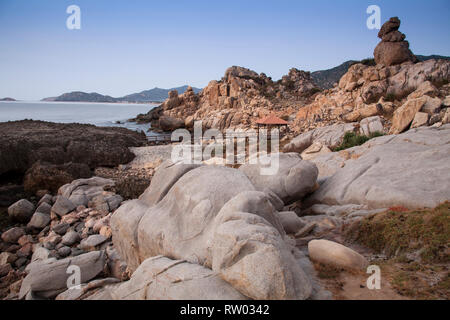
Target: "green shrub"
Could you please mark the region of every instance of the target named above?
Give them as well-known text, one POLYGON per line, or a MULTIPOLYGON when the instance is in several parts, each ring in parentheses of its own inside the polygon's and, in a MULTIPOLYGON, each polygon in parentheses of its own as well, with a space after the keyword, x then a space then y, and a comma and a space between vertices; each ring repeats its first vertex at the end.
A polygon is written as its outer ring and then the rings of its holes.
POLYGON ((345 133, 343 141, 341 145, 337 147, 334 151, 339 151, 362 145, 363 144, 371 139, 382 136, 385 134, 379 132, 375 132, 369 135, 370 136, 360 135, 354 132, 348 132, 346 133, 345 133))

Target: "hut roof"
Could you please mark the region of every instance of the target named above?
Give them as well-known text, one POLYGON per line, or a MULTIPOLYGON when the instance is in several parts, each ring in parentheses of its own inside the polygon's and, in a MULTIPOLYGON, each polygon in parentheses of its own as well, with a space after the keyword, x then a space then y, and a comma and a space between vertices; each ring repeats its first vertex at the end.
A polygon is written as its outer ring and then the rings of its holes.
POLYGON ((257 124, 266 125, 287 125, 288 123, 288 122, 272 114, 268 116, 259 120, 256 122, 257 124))

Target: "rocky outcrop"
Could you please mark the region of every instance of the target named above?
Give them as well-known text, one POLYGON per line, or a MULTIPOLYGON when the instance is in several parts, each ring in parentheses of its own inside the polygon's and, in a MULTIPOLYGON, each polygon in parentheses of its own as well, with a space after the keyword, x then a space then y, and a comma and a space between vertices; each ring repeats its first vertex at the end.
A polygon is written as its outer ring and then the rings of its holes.
POLYGON ((211 81, 199 94, 195 94, 190 87, 185 93, 180 95, 175 91, 170 92, 167 100, 159 107, 152 110, 147 115, 141 115, 135 120, 142 122, 151 122, 153 130, 170 131, 180 127, 192 128, 194 121, 202 120, 205 128, 216 128, 222 130, 228 128, 248 128, 255 125, 256 120, 273 112, 281 116, 285 116, 292 112, 294 106, 302 104, 314 93, 318 90, 312 80, 310 73, 291 68, 288 74, 279 81, 275 82, 264 74, 260 74, 245 68, 234 66, 226 70, 224 77, 219 81, 211 81), (286 108, 279 108, 286 105, 286 108))
POLYGON ((42 165, 32 169, 28 173, 30 178, 26 183, 33 192, 37 187, 31 180, 35 178, 53 190, 59 188, 58 183, 67 183, 70 177, 82 177, 87 174, 85 165, 92 169, 101 166, 112 167, 132 161, 135 155, 127 148, 145 145, 147 141, 145 135, 122 128, 102 128, 91 125, 75 124, 61 124, 38 121, 26 120, 0 123, 0 175, 10 172, 23 174, 35 164, 40 161, 42 165), (54 166, 43 167, 44 162, 54 166))
MULTIPOLYGON (((106 189, 114 187, 114 181, 97 177, 92 178, 76 180, 60 188, 57 196, 53 197, 49 194, 43 196, 39 201, 34 212, 34 205, 24 200, 12 206, 11 211, 17 214, 18 210, 27 210, 26 217, 31 216, 27 225, 13 227, 3 232, 0 243, 0 251, 7 253, 1 256, 0 269, 8 271, 6 275, 0 273, 2 285, 0 296, 5 297, 3 288, 8 289, 10 282, 24 278, 22 283, 19 282, 20 293, 11 286, 7 293, 10 299, 20 298, 33 299, 54 298, 62 292, 67 290, 67 280, 71 273, 67 273, 67 267, 72 266, 77 266, 81 268, 81 284, 85 284, 99 275, 103 278, 114 277, 119 281, 129 279, 126 266, 111 244, 111 229, 109 225, 111 213, 120 206, 123 198, 106 189)), ((88 287, 94 287, 94 283, 88 287)))
POLYGON ((399 206, 410 208, 434 207, 450 199, 450 186, 448 176, 450 169, 448 158, 450 151, 450 125, 445 125, 439 128, 424 128, 412 129, 403 134, 386 136, 373 139, 358 147, 317 157, 312 160, 318 166, 321 178, 329 176, 313 194, 309 199, 309 204, 345 205, 350 204, 366 205, 371 209, 399 206))
POLYGON ((382 40, 374 50, 375 63, 386 66, 390 66, 400 64, 408 61, 413 62, 417 62, 418 60, 409 49, 409 43, 405 40, 406 36, 397 30, 400 28, 400 21, 396 16, 384 24, 378 34, 378 37, 382 40))
POLYGON ((390 66, 377 65, 372 67, 361 64, 356 64, 350 67, 348 72, 342 77, 337 87, 317 95, 314 102, 299 109, 295 121, 289 126, 293 132, 299 133, 317 128, 346 122, 353 123, 369 117, 380 116, 386 124, 389 131, 391 119, 395 110, 411 99, 416 99, 425 96, 443 100, 449 93, 450 72, 450 60, 429 60, 414 64, 407 62, 400 65, 390 66))
MULTIPOLYGON (((273 195, 264 192, 256 191, 255 185, 239 170, 216 166, 202 166, 195 168, 179 164, 157 169, 157 175, 172 177, 160 191, 153 190, 160 187, 153 182, 141 199, 128 202, 121 206, 112 217, 113 242, 131 270, 135 270, 149 257, 160 255, 189 262, 210 269, 243 295, 255 299, 305 299, 311 295, 312 287, 310 280, 291 254, 289 245, 284 241, 285 233, 277 215, 277 211, 273 204, 273 195)), ((291 164, 280 172, 280 181, 284 181, 296 165, 291 164)), ((284 186, 278 186, 274 183, 270 190, 283 198, 284 186)), ((299 179, 315 179, 314 175, 304 171, 304 176, 295 176, 299 179)), ((186 298, 199 298, 191 295, 186 298)), ((299 158, 296 163, 302 163, 299 158)))

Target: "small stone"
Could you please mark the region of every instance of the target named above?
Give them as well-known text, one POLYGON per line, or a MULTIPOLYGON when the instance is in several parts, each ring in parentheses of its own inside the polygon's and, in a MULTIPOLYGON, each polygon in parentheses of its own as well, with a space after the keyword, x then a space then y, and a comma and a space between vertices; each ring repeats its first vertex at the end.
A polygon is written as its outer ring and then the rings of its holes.
POLYGON ((52 207, 52 211, 61 217, 62 217, 76 209, 76 206, 68 199, 62 196, 58 196, 58 197, 55 203, 52 207))
POLYGON ((8 208, 8 215, 13 219, 19 222, 21 222, 25 223, 29 221, 33 214, 35 208, 33 204, 27 200, 23 199, 18 201, 12 205, 8 208))
POLYGON ((71 248, 67 247, 68 246, 64 246, 59 249, 58 250, 58 254, 59 256, 64 258, 65 257, 69 256, 70 255, 72 251, 71 248))
POLYGON ((38 261, 45 260, 49 258, 50 251, 47 249, 43 247, 40 246, 36 248, 32 256, 31 261, 32 262, 38 261))
POLYGON ((80 236, 77 232, 73 231, 70 231, 66 233, 62 239, 62 243, 67 246, 71 246, 79 241, 80 241, 80 236))
POLYGON ((66 215, 61 218, 61 222, 66 223, 70 225, 71 225, 76 222, 80 220, 80 219, 75 211, 71 213, 66 215))
POLYGON ((53 231, 58 234, 62 236, 63 235, 64 235, 69 228, 70 226, 69 224, 61 222, 53 227, 52 230, 53 231))
POLYGON ((27 258, 23 257, 20 258, 15 261, 15 265, 18 269, 19 268, 27 264, 28 260, 27 258))
POLYGON ((71 251, 71 255, 73 256, 77 256, 82 254, 85 253, 84 251, 79 248, 72 248, 71 251))
POLYGON ((50 250, 54 249, 56 246, 61 240, 62 239, 61 236, 55 233, 54 233, 52 234, 51 234, 44 239, 44 247, 50 250))
POLYGON ((103 226, 100 230, 99 234, 109 239, 110 238, 112 237, 112 231, 110 227, 108 226, 103 226))
POLYGON ((14 254, 7 252, 4 252, 0 253, 0 265, 9 264, 9 263, 13 263, 17 260, 17 256, 14 254))
POLYGON ((89 251, 95 251, 97 246, 98 246, 104 243, 108 238, 102 235, 92 235, 87 238, 81 241, 83 242, 80 243, 80 247, 82 250, 89 251))
POLYGON ((39 230, 44 228, 50 223, 51 219, 49 214, 41 213, 43 212, 36 211, 32 217, 30 221, 27 226, 27 227, 36 229, 40 229, 39 230))
POLYGON ((28 258, 32 253, 32 244, 30 243, 26 243, 28 244, 23 245, 16 253, 19 258, 24 257, 24 258, 28 258))
POLYGON ((22 228, 16 227, 14 227, 10 229, 2 234, 1 237, 4 242, 11 243, 17 243, 18 239, 24 235, 26 233, 25 232, 22 228))
POLYGON ((85 223, 84 222, 80 222, 76 224, 75 227, 75 231, 79 233, 81 233, 85 227, 85 223))
POLYGON ((9 272, 13 270, 13 267, 12 269, 11 264, 7 263, 9 264, 4 264, 0 265, 0 277, 3 277, 9 274, 9 272))
POLYGON ((45 202, 44 202, 40 204, 36 210, 36 212, 44 213, 45 214, 50 215, 51 211, 51 205, 45 202))
POLYGON ((20 249, 20 245, 16 244, 13 244, 9 246, 5 251, 6 252, 14 253, 15 252, 20 249))
POLYGON ((49 194, 45 194, 40 200, 38 203, 38 207, 39 206, 43 203, 48 203, 46 204, 52 205, 52 196, 49 194))
POLYGON ((422 107, 421 112, 428 113, 426 114, 432 115, 438 113, 439 113, 441 106, 441 100, 438 98, 428 98, 428 99, 424 106, 422 107))
POLYGON ((34 241, 33 237, 30 235, 23 235, 20 239, 19 237, 18 244, 22 246, 23 246, 28 243, 33 243, 34 241))
POLYGON ((422 112, 417 112, 414 118, 412 123, 411 128, 417 128, 428 124, 428 117, 429 117, 428 113, 422 112))

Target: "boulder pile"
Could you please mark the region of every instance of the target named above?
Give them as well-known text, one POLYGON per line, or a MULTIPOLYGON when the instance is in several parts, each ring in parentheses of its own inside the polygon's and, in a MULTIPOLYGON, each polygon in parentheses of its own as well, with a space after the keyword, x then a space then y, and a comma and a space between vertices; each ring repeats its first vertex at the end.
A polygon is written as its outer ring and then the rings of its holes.
POLYGON ((274 82, 271 78, 262 73, 258 75, 255 71, 241 67, 234 66, 227 69, 223 78, 219 81, 213 80, 199 94, 195 94, 190 86, 181 96, 176 90, 170 92, 168 98, 160 107, 153 109, 147 114, 138 116, 135 120, 139 122, 151 122, 153 130, 171 131, 183 127, 192 128, 194 121, 202 120, 205 128, 214 128, 222 130, 229 128, 249 128, 256 125, 256 120, 273 112, 281 116, 285 116, 293 112, 297 106, 304 104, 312 94, 318 90, 312 80, 310 73, 298 70, 294 68, 278 82, 274 82))
POLYGON ((27 200, 23 199, 9 207, 8 212, 12 220, 20 223, 2 233, 0 242, 1 254, 0 266, 3 284, 8 286, 2 288, 1 296, 7 295, 9 299, 16 298, 36 299, 41 298, 54 298, 60 293, 67 290, 66 282, 68 275, 66 271, 68 265, 76 265, 81 268, 82 284, 100 275, 104 277, 112 276, 118 280, 127 278, 126 267, 118 258, 117 254, 111 244, 112 233, 109 224, 111 213, 119 207, 122 201, 122 197, 106 190, 115 185, 113 181, 97 177, 77 180, 60 188, 57 195, 46 194, 39 201, 36 206, 27 200))
POLYGON ((378 34, 378 37, 382 40, 374 50, 374 55, 376 63, 381 65, 390 66, 400 64, 408 61, 413 62, 417 62, 418 60, 410 50, 408 41, 405 41, 406 36, 398 30, 401 22, 397 17, 393 17, 383 25, 378 34))

